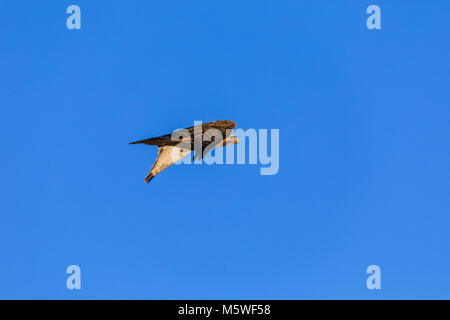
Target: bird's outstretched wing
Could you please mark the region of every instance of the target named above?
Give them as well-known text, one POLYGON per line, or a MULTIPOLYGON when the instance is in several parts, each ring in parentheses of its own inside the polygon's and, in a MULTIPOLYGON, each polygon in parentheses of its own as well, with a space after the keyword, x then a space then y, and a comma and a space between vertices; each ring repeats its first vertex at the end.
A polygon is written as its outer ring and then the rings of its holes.
POLYGON ((171 143, 171 135, 169 134, 162 136, 148 139, 131 142, 128 144, 139 144, 154 145, 161 146, 166 145, 171 143))
POLYGON ((220 120, 218 121, 210 122, 187 128, 175 131, 170 134, 165 135, 153 138, 141 140, 129 143, 130 144, 139 144, 154 145, 161 146, 170 145, 174 146, 180 143, 179 137, 190 137, 189 140, 193 147, 195 140, 202 141, 202 145, 207 145, 211 143, 204 135, 207 131, 211 129, 215 129, 219 131, 225 139, 230 133, 230 131, 236 127, 236 122, 229 120, 220 120), (178 137, 177 139, 172 139, 172 137, 178 137))
POLYGON ((151 169, 145 178, 145 182, 148 183, 155 176, 176 162, 180 160, 191 153, 191 150, 169 145, 170 146, 160 146, 158 149, 158 157, 151 169))

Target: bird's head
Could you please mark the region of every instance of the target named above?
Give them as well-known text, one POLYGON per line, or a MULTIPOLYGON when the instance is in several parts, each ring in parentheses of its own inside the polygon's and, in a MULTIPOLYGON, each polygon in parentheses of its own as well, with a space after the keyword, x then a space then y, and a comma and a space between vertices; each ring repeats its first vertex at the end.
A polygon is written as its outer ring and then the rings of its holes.
POLYGON ((218 145, 220 146, 224 146, 233 144, 240 143, 239 139, 235 136, 231 134, 218 145))

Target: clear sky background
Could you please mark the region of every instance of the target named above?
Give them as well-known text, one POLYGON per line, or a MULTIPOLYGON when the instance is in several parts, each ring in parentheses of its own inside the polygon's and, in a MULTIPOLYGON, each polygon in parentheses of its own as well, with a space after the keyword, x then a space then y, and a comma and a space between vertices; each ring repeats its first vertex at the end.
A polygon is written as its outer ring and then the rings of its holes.
POLYGON ((0 298, 87 299, 107 298, 142 299, 333 299, 450 298, 450 116, 449 1, 298 1, 86 1, 32 1, 0 0, 0 61, 1 149, 0 298), (280 128, 280 170, 276 176, 260 176, 260 165, 196 165, 172 166, 146 185, 143 180, 156 157, 156 147, 127 145, 131 141, 161 135, 177 128, 191 126, 194 120, 210 121, 232 118, 240 128, 280 128), (73 263, 82 267, 82 290, 66 290, 66 268, 73 263), (82 30, 66 29, 66 7, 72 3, 81 6, 82 30), (371 3, 381 6, 382 30, 366 29, 366 9, 371 3), (366 268, 373 264, 381 266, 381 291, 366 289, 366 268))

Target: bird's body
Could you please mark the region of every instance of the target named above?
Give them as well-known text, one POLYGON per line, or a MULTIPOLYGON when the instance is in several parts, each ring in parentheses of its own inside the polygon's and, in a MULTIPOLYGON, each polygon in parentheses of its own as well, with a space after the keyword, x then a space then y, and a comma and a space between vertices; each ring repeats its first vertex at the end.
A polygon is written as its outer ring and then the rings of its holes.
POLYGON ((154 145, 158 146, 158 157, 151 169, 145 178, 147 184, 151 179, 162 171, 191 153, 194 149, 194 159, 202 159, 211 149, 240 142, 232 133, 236 125, 232 120, 221 120, 198 125, 180 130, 175 131, 170 134, 148 139, 132 142, 129 144, 141 144, 154 145))

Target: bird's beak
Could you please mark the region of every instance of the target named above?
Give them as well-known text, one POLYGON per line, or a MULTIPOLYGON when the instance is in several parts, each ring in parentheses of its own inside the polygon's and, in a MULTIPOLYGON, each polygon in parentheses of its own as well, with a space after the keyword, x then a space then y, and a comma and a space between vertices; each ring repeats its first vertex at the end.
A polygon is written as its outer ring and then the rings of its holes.
POLYGON ((235 141, 236 139, 236 143, 240 143, 240 141, 236 136, 235 141))

